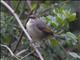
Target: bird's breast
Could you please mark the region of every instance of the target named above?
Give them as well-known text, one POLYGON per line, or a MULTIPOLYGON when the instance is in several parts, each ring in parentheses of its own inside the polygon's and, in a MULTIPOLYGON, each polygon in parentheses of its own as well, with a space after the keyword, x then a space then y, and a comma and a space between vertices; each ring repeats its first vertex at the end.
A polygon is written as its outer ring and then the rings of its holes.
POLYGON ((36 23, 28 22, 26 26, 27 28, 27 30, 29 34, 32 38, 32 39, 37 40, 38 40, 42 39, 44 35, 42 31, 41 31, 37 28, 36 23))

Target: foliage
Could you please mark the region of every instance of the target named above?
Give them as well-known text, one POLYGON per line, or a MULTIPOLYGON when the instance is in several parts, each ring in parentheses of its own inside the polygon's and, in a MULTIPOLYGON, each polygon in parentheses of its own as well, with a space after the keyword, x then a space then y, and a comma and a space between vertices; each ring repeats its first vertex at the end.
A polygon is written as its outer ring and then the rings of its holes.
MULTIPOLYGON (((80 30, 79 33, 71 32, 70 32, 69 28, 70 28, 69 24, 71 23, 69 22, 72 22, 76 20, 76 13, 71 9, 73 9, 71 5, 70 7, 71 4, 68 4, 71 2, 59 2, 55 1, 57 2, 44 1, 44 3, 42 2, 38 3, 40 4, 40 7, 39 5, 36 13, 42 20, 46 21, 47 25, 49 25, 52 29, 54 32, 54 34, 59 36, 58 38, 52 37, 48 38, 50 39, 42 43, 44 44, 42 44, 43 46, 44 47, 40 48, 41 55, 42 53, 44 58, 46 60, 79 60, 80 58, 80 30)), ((5 8, 2 4, 1 7, 2 8, 0 14, 1 12, 1 17, 0 15, 1 19, 0 22, 1 24, 0 29, 1 29, 0 33, 1 37, 1 44, 5 44, 9 46, 12 50, 13 52, 14 48, 14 46, 17 44, 14 42, 17 42, 21 33, 21 31, 20 27, 16 21, 14 17, 10 12, 9 13, 7 9, 5 9, 5 8)), ((12 1, 8 3, 12 4, 10 5, 16 12, 19 16, 23 24, 24 24, 27 18, 28 14, 31 10, 36 10, 37 4, 34 0, 34 2, 32 2, 31 9, 29 9, 29 6, 24 2, 26 1, 12 1)), ((24 56, 25 55, 26 55, 32 51, 34 50, 31 48, 28 47, 30 47, 29 43, 24 34, 21 42, 21 46, 20 44, 19 49, 17 49, 17 53, 18 52, 21 50, 28 48, 30 48, 27 50, 29 51, 27 51, 23 54, 19 56, 20 58, 24 56)), ((34 53, 33 53, 29 55, 30 56, 23 59, 26 60, 30 60, 34 59, 32 60, 37 60, 36 56, 35 58, 36 54, 34 53)), ((2 48, 1 50, 2 54, 2 58, 1 58, 2 60, 5 56, 3 55, 6 55, 7 54, 7 55, 8 57, 5 58, 9 58, 10 54, 9 55, 9 57, 7 53, 6 50, 7 49, 2 48), (3 54, 5 53, 6 53, 6 54, 3 54)), ((12 59, 12 57, 10 58, 12 59)), ((14 60, 14 57, 13 59, 14 60)))

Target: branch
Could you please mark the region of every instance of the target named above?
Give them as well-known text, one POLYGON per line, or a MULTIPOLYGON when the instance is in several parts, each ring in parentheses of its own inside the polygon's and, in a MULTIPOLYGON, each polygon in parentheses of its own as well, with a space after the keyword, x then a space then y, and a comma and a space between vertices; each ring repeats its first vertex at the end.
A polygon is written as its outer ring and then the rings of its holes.
POLYGON ((15 56, 13 52, 11 50, 7 45, 0 44, 2 46, 6 48, 11 54, 13 56, 17 59, 20 60, 17 56, 15 56))
POLYGON ((32 46, 38 55, 40 59, 40 60, 44 60, 44 59, 40 52, 37 48, 34 43, 31 42, 33 42, 33 41, 24 27, 20 20, 18 16, 14 11, 5 1, 1 0, 1 2, 5 7, 9 9, 9 10, 13 15, 15 17, 21 28, 24 32, 28 39, 29 39, 30 43, 32 43, 32 45, 32 46))
MULTIPOLYGON (((17 44, 13 52, 14 53, 18 47, 20 43, 24 33, 25 32, 21 31, 17 44)), ((26 26, 26 24, 29 19, 29 16, 32 14, 33 10, 31 11, 30 12, 28 16, 24 25, 25 28, 26 26)))
POLYGON ((16 53, 16 56, 18 56, 25 52, 29 50, 28 48, 26 49, 19 51, 21 52, 16 53))
POLYGON ((28 5, 30 10, 31 10, 32 6, 31 5, 31 1, 30 0, 26 0, 27 4, 28 5))
MULTIPOLYGON (((29 17, 33 12, 37 13, 36 12, 39 7, 39 3, 41 2, 37 1, 39 2, 35 5, 37 5, 35 10, 31 10, 31 1, 27 1, 29 0, 26 1, 30 9, 30 11, 28 15, 27 16, 26 23, 25 21, 24 27, 26 27, 26 24, 29 19, 29 17)), ((17 44, 14 50, 13 49, 13 53, 15 53, 20 43, 24 33, 25 32, 21 31, 17 44)))
POLYGON ((32 51, 23 57, 22 56, 21 60, 25 58, 26 56, 27 58, 30 54, 34 53, 34 50, 32 51))

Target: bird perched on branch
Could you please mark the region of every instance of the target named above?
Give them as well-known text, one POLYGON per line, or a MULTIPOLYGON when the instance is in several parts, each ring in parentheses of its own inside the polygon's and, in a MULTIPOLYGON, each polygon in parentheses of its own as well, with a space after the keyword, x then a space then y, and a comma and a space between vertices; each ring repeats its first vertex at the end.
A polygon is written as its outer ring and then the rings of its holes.
POLYGON ((29 34, 33 40, 34 41, 39 41, 43 40, 43 39, 48 37, 49 36, 53 35, 53 31, 49 28, 47 24, 42 21, 42 20, 38 18, 33 15, 31 16, 30 17, 30 18, 26 25, 27 30, 29 34))

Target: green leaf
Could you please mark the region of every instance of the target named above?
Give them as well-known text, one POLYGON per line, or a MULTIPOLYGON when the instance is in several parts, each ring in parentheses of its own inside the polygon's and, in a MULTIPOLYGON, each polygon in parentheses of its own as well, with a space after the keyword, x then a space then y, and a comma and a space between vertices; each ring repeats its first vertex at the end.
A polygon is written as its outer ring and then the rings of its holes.
POLYGON ((71 13, 69 14, 68 14, 66 18, 68 21, 68 22, 72 22, 76 20, 76 14, 75 13, 71 13))
POLYGON ((67 10, 64 10, 63 13, 66 18, 68 22, 70 22, 74 21, 76 17, 76 13, 72 13, 71 10, 71 9, 67 10))
POLYGON ((56 21, 52 21, 54 22, 51 22, 51 26, 55 28, 59 27, 58 26, 58 23, 56 21))
POLYGON ((59 24, 63 26, 64 24, 64 20, 62 15, 61 14, 57 14, 56 19, 59 24))
POLYGON ((77 41, 77 37, 72 33, 71 32, 67 32, 66 35, 67 39, 66 37, 67 41, 68 41, 73 45, 75 45, 77 41))
POLYGON ((66 35, 74 40, 78 39, 77 38, 73 33, 69 32, 67 32, 66 35))
POLYGON ((55 17, 51 16, 46 16, 48 17, 45 17, 47 21, 48 24, 49 22, 51 26, 55 28, 59 27, 58 26, 58 24, 55 17))
POLYGON ((54 39, 52 39, 50 40, 51 44, 52 49, 53 48, 57 46, 58 45, 58 41, 54 39))
POLYGON ((36 4, 33 3, 31 9, 32 10, 34 10, 36 8, 36 4))
POLYGON ((77 37, 80 42, 80 35, 77 36, 79 37, 77 37))

